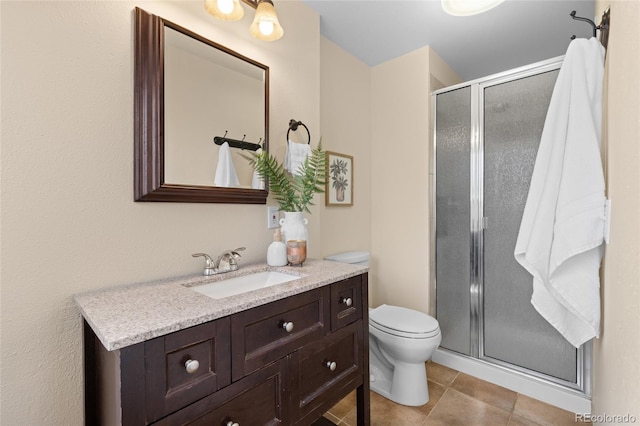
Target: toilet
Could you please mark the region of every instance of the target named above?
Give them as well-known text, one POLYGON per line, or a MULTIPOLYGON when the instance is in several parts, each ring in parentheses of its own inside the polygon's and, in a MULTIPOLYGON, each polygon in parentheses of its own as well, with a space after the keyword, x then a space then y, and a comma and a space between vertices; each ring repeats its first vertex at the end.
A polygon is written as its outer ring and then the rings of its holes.
MULTIPOLYGON (((383 304, 375 308, 369 308, 370 386, 373 391, 397 403, 409 406, 418 406, 426 404, 429 400, 425 362, 429 359, 442 340, 438 321, 429 315, 407 308, 383 304)), ((360 251, 341 253, 326 257, 325 260, 364 265, 368 265, 369 252, 360 251)))

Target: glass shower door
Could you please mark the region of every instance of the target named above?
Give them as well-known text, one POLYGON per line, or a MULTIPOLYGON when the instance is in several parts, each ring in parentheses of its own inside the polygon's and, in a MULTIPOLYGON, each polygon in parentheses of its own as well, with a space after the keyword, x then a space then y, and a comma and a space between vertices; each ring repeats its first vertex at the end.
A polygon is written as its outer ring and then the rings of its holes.
POLYGON ((436 282, 437 290, 436 305, 437 317, 442 334, 441 347, 467 355, 472 355, 471 340, 470 287, 470 179, 471 99, 470 86, 437 95, 436 122, 436 137, 438 142, 436 148, 436 254, 436 282))
POLYGON ((441 348, 447 352, 507 368, 522 374, 586 393, 590 393, 589 378, 590 345, 586 345, 577 350, 540 316, 530 303, 532 292, 532 276, 515 261, 513 254, 544 123, 560 65, 560 60, 551 60, 434 92, 435 130, 435 264, 436 316, 442 332, 441 348))
POLYGON ((530 303, 532 291, 532 276, 515 261, 513 253, 526 200, 537 151, 548 107, 558 71, 554 70, 520 79, 480 87, 480 103, 483 107, 483 138, 481 142, 484 157, 483 208, 486 226, 483 235, 483 253, 482 320, 480 357, 510 364, 573 383, 577 383, 577 350, 540 316, 530 303))

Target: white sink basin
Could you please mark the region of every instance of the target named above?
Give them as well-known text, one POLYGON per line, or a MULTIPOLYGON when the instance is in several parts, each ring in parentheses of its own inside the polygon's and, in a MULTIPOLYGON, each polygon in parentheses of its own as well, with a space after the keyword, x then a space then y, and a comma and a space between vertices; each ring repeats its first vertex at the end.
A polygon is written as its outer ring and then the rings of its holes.
POLYGON ((214 299, 219 299, 247 292, 280 284, 301 278, 300 276, 292 275, 284 273, 272 271, 264 271, 256 273, 214 282, 212 283, 198 286, 190 287, 193 290, 214 299))

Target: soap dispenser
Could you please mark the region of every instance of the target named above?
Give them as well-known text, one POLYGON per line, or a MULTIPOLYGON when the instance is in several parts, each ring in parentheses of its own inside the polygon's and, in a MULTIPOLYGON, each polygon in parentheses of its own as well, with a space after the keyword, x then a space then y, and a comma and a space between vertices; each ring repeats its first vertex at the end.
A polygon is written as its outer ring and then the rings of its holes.
POLYGON ((270 266, 284 266, 288 264, 287 256, 287 252, 286 245, 282 241, 282 236, 280 228, 277 228, 274 233, 273 242, 269 245, 267 253, 267 264, 270 266))

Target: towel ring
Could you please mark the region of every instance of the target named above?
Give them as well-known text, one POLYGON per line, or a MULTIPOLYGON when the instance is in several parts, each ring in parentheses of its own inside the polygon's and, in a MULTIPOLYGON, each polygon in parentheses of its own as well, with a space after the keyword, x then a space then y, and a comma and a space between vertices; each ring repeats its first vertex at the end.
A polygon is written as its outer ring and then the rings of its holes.
POLYGON ((290 131, 297 131, 298 127, 300 125, 304 127, 307 132, 308 136, 308 144, 310 144, 310 134, 309 130, 305 124, 300 121, 296 121, 295 119, 291 119, 289 123, 289 128, 287 134, 287 143, 289 143, 289 135, 290 131))

